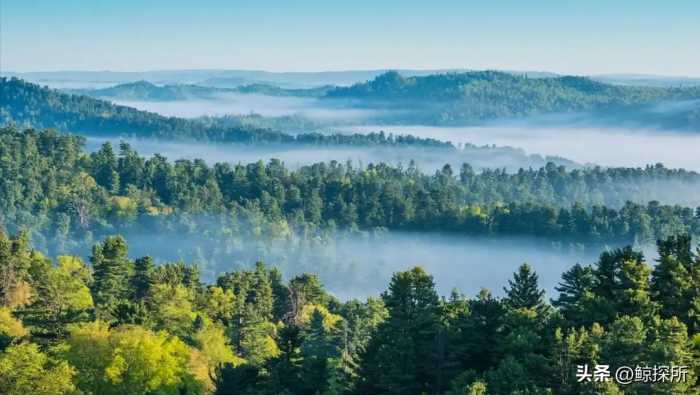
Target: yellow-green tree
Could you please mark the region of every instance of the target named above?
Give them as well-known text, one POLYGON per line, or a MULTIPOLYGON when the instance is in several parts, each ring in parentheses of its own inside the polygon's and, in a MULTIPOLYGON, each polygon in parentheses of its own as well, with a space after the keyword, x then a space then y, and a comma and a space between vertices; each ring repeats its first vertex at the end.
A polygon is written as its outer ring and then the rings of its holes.
POLYGON ((189 366, 191 358, 191 349, 179 339, 164 332, 154 332, 139 326, 128 325, 112 329, 102 322, 94 323, 75 325, 71 327, 69 336, 62 348, 65 358, 78 368, 77 380, 79 389, 87 393, 100 394, 132 394, 136 395, 152 393, 165 394, 179 394, 182 389, 196 392, 202 387, 190 373, 189 366))
POLYGON ((25 343, 11 346, 0 355, 0 392, 4 395, 58 395, 72 393, 75 388, 73 381, 75 371, 66 361, 55 361, 40 351, 37 345, 32 343, 25 343))

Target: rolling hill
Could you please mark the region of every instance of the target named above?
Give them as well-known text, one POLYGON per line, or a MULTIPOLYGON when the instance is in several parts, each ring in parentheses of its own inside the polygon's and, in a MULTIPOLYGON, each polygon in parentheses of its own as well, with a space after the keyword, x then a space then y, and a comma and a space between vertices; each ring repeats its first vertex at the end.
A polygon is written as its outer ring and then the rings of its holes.
POLYGON ((395 109, 409 110, 386 118, 386 122, 413 122, 425 124, 457 125, 489 120, 552 114, 595 113, 608 119, 621 118, 626 121, 637 119, 641 122, 656 122, 672 124, 675 118, 670 118, 656 107, 672 103, 685 103, 689 105, 685 113, 672 115, 681 119, 680 123, 690 128, 699 127, 695 113, 698 107, 696 101, 700 100, 700 87, 681 88, 659 87, 638 87, 607 84, 585 77, 570 76, 535 78, 494 71, 480 71, 461 73, 448 73, 425 76, 404 76, 396 72, 387 72, 369 81, 330 90, 324 98, 344 102, 356 107, 395 109))

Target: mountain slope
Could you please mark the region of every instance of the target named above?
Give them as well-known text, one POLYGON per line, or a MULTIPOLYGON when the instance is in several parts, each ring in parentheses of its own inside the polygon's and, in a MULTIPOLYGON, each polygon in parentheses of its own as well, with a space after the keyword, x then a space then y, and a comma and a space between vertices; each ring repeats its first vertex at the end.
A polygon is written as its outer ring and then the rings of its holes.
POLYGON ((328 92, 325 99, 344 100, 361 107, 377 107, 410 109, 413 122, 440 124, 459 124, 486 120, 546 114, 592 111, 628 111, 657 103, 696 100, 700 100, 700 87, 686 88, 636 87, 605 84, 588 78, 569 76, 545 78, 532 78, 494 71, 437 74, 428 76, 406 77, 396 72, 385 73, 370 81, 347 87, 338 87, 328 92))
POLYGON ((270 141, 285 141, 293 138, 281 133, 249 128, 222 128, 205 126, 199 123, 181 118, 167 117, 88 97, 63 93, 13 78, 9 79, 1 78, 0 83, 0 95, 2 99, 0 106, 0 123, 14 122, 20 125, 41 128, 55 128, 61 130, 94 135, 130 135, 142 137, 248 142, 259 140, 270 141))
POLYGON ((89 97, 69 94, 32 84, 16 78, 0 78, 0 125, 14 123, 21 127, 50 128, 93 136, 126 136, 172 140, 187 140, 243 143, 284 143, 306 145, 401 146, 441 148, 455 150, 452 144, 434 139, 409 136, 392 136, 381 133, 361 134, 330 134, 308 133, 293 135, 273 130, 229 122, 223 125, 218 122, 205 122, 173 117, 167 117, 89 97))
POLYGON ((228 94, 254 94, 274 96, 321 97, 334 87, 328 86, 306 89, 287 89, 272 85, 264 84, 253 84, 245 85, 234 88, 220 88, 187 84, 167 85, 158 85, 145 81, 129 82, 110 87, 97 89, 79 89, 63 90, 67 93, 75 94, 110 100, 131 101, 163 101, 206 100, 216 100, 224 98, 228 94))
POLYGON ((66 92, 100 98, 123 100, 154 101, 165 101, 182 100, 202 98, 213 98, 215 95, 226 91, 217 88, 203 87, 195 85, 169 85, 159 86, 146 81, 138 81, 113 86, 108 88, 71 90, 66 92))

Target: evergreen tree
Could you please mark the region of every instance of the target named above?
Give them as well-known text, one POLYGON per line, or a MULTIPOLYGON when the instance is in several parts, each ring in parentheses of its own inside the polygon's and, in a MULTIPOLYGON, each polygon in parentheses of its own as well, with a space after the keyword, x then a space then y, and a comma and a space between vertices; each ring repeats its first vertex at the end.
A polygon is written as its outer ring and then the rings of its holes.
POLYGON ((436 341, 439 328, 439 300, 434 287, 433 279, 422 269, 417 267, 409 271, 394 273, 388 289, 382 296, 389 314, 387 320, 380 324, 368 348, 365 358, 363 370, 364 376, 363 391, 377 393, 404 394, 431 393, 438 392, 435 367, 437 346, 436 341))
POLYGON ((656 305, 652 302, 649 291, 649 277, 651 273, 651 268, 643 261, 628 260, 623 262, 620 268, 619 277, 619 285, 615 297, 617 304, 616 308, 618 315, 638 316, 648 320, 656 312, 656 305))
POLYGON ((674 237, 658 241, 659 260, 653 270, 651 278, 651 295, 653 300, 659 304, 661 316, 665 318, 677 317, 682 320, 688 325, 692 325, 693 319, 687 315, 691 310, 691 305, 698 288, 693 277, 697 269, 697 257, 692 253, 690 237, 686 235, 674 237))
POLYGON ((331 370, 330 361, 337 356, 337 345, 332 332, 333 328, 327 328, 324 324, 324 315, 317 309, 315 309, 308 324, 308 328, 303 331, 303 341, 301 347, 301 356, 303 360, 302 373, 304 380, 303 384, 306 389, 305 393, 313 393, 318 392, 323 393, 327 392, 331 370))
POLYGON ((689 367, 698 367, 698 355, 694 355, 693 351, 689 346, 690 343, 686 326, 679 320, 675 317, 663 320, 658 320, 654 323, 653 334, 648 341, 648 345, 649 363, 654 366, 673 366, 680 367, 684 366, 688 367, 687 374, 684 380, 679 380, 675 382, 652 384, 652 390, 655 393, 665 393, 669 394, 692 393, 697 382, 697 370, 689 367))
POLYGON ((115 308, 119 302, 127 298, 129 291, 129 279, 133 271, 133 264, 127 257, 128 248, 126 242, 122 236, 106 237, 103 243, 94 245, 92 252, 91 261, 94 273, 93 275, 94 279, 91 290, 97 307, 97 313, 99 317, 107 319, 111 318, 111 310, 115 308))
MULTIPOLYGON (((620 296, 624 296, 625 291, 621 289, 621 274, 624 262, 630 262, 629 267, 628 274, 632 274, 635 268, 640 267, 643 263, 643 254, 634 250, 629 246, 624 248, 603 252, 596 263, 593 272, 596 279, 593 291, 596 296, 595 311, 597 311, 597 322, 608 324, 613 322, 618 315, 617 310, 620 296)), ((634 281, 627 281, 626 288, 634 290, 634 281)))
POLYGON ((573 327, 588 326, 598 320, 595 302, 596 297, 593 291, 596 281, 593 270, 590 266, 582 266, 578 263, 562 274, 562 280, 555 289, 559 294, 558 298, 552 302, 553 306, 557 307, 567 322, 569 326, 573 327))
POLYGON ((134 261, 134 271, 130 281, 131 300, 135 302, 141 301, 147 297, 150 293, 152 288, 155 284, 154 273, 154 268, 153 259, 149 256, 139 258, 134 261))
POLYGON ((117 158, 113 150, 111 143, 105 142, 97 152, 92 155, 93 175, 95 181, 109 191, 116 194, 119 192, 119 175, 117 165, 117 158))
POLYGON ((518 268, 518 272, 514 273, 513 279, 508 281, 509 286, 504 288, 506 295, 504 299, 504 304, 511 309, 535 309, 539 313, 543 313, 546 308, 544 297, 545 291, 539 288, 538 277, 528 264, 526 262, 518 268))

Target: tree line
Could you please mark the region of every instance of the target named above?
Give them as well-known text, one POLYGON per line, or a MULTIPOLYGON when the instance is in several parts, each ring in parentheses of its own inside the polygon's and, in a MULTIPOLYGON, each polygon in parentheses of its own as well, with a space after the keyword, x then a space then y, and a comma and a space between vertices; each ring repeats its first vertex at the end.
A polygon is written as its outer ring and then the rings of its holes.
POLYGON ((87 263, 75 256, 60 256, 53 260, 32 249, 25 233, 10 237, 0 233, 0 392, 7 395, 104 394, 342 394, 690 394, 698 392, 700 337, 700 258, 687 235, 658 241, 658 260, 653 267, 632 247, 605 251, 593 265, 573 265, 562 276, 550 304, 530 265, 521 265, 498 297, 484 289, 471 298, 454 291, 446 298, 437 294, 432 277, 419 267, 395 273, 381 296, 343 302, 325 291, 315 274, 303 274, 284 280, 277 269, 259 262, 251 269, 226 272, 211 283, 201 282, 197 267, 175 262, 156 266, 149 256, 131 259, 125 239, 113 235, 94 245, 87 263), (652 383, 580 382, 575 376, 578 364, 604 364, 612 366, 687 366, 686 379, 652 383))
POLYGON ((489 236, 498 235, 539 237, 563 243, 597 243, 642 244, 680 233, 700 234, 700 210, 690 207, 664 205, 654 201, 643 204, 622 201, 623 197, 641 200, 648 196, 645 184, 675 180, 692 184, 699 176, 695 173, 655 166, 639 169, 598 168, 568 171, 563 167, 550 164, 543 168, 523 170, 513 174, 491 169, 477 173, 466 163, 456 175, 449 165, 434 174, 421 173, 415 166, 391 166, 381 163, 358 167, 333 161, 290 170, 277 160, 244 164, 218 163, 210 167, 201 160, 178 160, 172 163, 162 156, 142 157, 126 143, 121 144, 117 153, 109 142, 90 155, 83 151, 83 138, 49 131, 20 130, 10 127, 0 129, 0 175, 3 181, 0 191, 0 224, 11 232, 28 229, 54 240, 84 239, 87 234, 102 235, 148 222, 156 228, 171 218, 194 223, 199 216, 225 217, 228 222, 245 217, 289 231, 307 234, 329 229, 424 231, 489 236))
POLYGON ((94 136, 130 136, 144 138, 155 138, 169 140, 188 140, 251 144, 288 144, 301 146, 308 145, 343 145, 362 146, 385 145, 389 147, 403 146, 456 149, 452 144, 428 138, 421 138, 410 136, 389 136, 383 133, 373 133, 369 135, 337 133, 333 134, 307 133, 293 135, 257 125, 270 126, 280 126, 273 123, 257 122, 236 122, 193 120, 175 117, 169 117, 124 106, 86 96, 70 94, 33 84, 17 78, 4 78, 0 79, 0 95, 3 99, 0 105, 0 125, 14 124, 24 127, 51 128, 94 136))
POLYGON ((684 107, 684 102, 700 99, 700 88, 626 86, 608 84, 585 77, 567 76, 532 78, 525 75, 493 71, 452 72, 422 76, 404 76, 394 70, 378 76, 370 81, 329 90, 324 98, 337 101, 342 100, 359 107, 411 109, 402 113, 381 115, 379 119, 385 122, 400 123, 412 122, 440 125, 461 125, 497 119, 525 117, 533 115, 579 113, 605 117, 608 121, 632 121, 647 127, 651 125, 692 130, 698 130, 697 113, 692 107, 678 111, 664 112, 653 106, 662 103, 676 102, 684 107))

